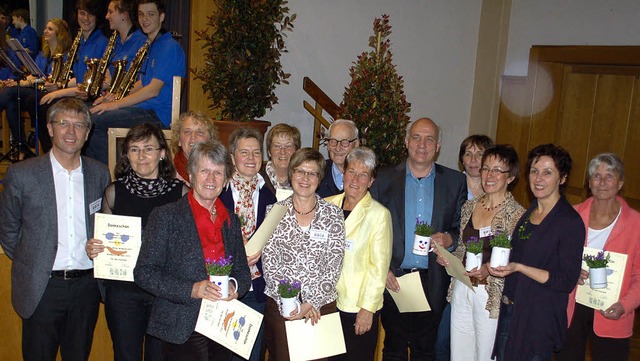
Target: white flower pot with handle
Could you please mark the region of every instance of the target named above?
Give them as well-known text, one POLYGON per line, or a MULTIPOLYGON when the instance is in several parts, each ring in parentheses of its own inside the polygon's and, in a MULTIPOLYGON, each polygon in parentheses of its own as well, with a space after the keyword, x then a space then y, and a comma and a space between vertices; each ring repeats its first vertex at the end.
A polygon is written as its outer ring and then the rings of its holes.
POLYGON ((589 268, 589 284, 592 289, 601 289, 607 287, 607 267, 601 268, 589 268))
POLYGON ((220 293, 222 294, 221 298, 227 298, 229 295, 229 281, 233 282, 235 286, 236 291, 238 287, 236 279, 227 275, 209 275, 209 281, 220 287, 220 293))
POLYGON ((475 254, 470 252, 466 252, 466 255, 465 268, 468 272, 469 271, 473 270, 475 268, 479 268, 482 264, 482 253, 475 254))
POLYGON ((505 266, 509 263, 510 253, 511 249, 507 248, 499 247, 493 247, 492 250, 490 262, 490 266, 493 268, 501 266, 505 266))
POLYGON ((416 234, 414 238, 414 243, 412 251, 412 253, 417 255, 424 256, 428 255, 428 254, 430 247, 430 243, 431 237, 427 237, 418 235, 416 234))
POLYGON ((288 298, 282 298, 280 299, 281 307, 281 315, 284 317, 291 317, 291 312, 295 310, 299 313, 300 311, 300 305, 301 305, 297 297, 292 297, 288 298))

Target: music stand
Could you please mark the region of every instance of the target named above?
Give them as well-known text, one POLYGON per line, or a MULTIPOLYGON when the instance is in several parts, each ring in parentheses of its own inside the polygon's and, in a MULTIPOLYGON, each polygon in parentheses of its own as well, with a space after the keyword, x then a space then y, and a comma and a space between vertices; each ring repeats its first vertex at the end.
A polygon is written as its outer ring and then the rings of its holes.
MULTIPOLYGON (((20 114, 20 80, 25 78, 25 73, 16 66, 5 51, 0 48, 0 61, 7 65, 11 72, 18 78, 17 87, 18 114, 20 114)), ((8 153, 0 158, 0 163, 6 159, 10 159, 13 155, 18 155, 20 151, 21 139, 17 139, 17 144, 14 145, 9 149, 8 153)), ((17 133, 20 135, 20 132, 17 133)))
MULTIPOLYGON (((36 101, 35 108, 35 119, 31 121, 35 123, 35 144, 36 156, 39 155, 38 143, 39 141, 38 136, 39 132, 38 107, 38 93, 37 84, 44 81, 46 76, 38 66, 22 45, 17 39, 14 38, 7 40, 8 46, 13 50, 24 67, 34 76, 38 78, 35 82, 35 97, 36 101)), ((18 89, 18 114, 21 115, 20 106, 20 101, 19 88, 18 89)), ((29 142, 26 138, 24 142, 29 142)), ((30 153, 28 145, 27 148, 30 153)), ((19 81, 17 86, 19 87, 19 81)))

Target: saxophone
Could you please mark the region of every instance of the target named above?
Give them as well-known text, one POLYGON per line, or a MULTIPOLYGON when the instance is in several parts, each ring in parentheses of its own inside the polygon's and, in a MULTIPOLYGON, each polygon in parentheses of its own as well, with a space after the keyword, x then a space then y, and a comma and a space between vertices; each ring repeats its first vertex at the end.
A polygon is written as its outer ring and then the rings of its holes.
POLYGON ((108 91, 113 94, 117 88, 121 83, 126 71, 127 60, 123 59, 119 60, 113 62, 112 64, 114 68, 114 74, 112 74, 111 85, 108 91))
POLYGON ((40 91, 46 92, 46 88, 45 83, 54 83, 54 84, 58 82, 60 77, 62 68, 63 66, 64 58, 63 54, 60 53, 53 56, 51 62, 52 60, 52 70, 50 75, 44 79, 46 82, 38 82, 37 89, 40 91))
POLYGON ((112 85, 113 90, 112 94, 115 96, 115 100, 119 100, 126 96, 129 92, 133 86, 136 80, 139 71, 150 46, 150 42, 148 40, 138 51, 128 70, 122 78, 122 80, 116 85, 114 81, 113 87, 112 85))
POLYGON ((86 91, 90 99, 96 98, 100 95, 105 79, 108 64, 114 50, 118 33, 114 31, 109 41, 102 58, 90 59, 86 61, 87 67, 87 71, 83 80, 82 84, 78 85, 79 89, 86 91))
POLYGON ((59 78, 56 83, 60 89, 65 88, 70 80, 72 71, 72 67, 76 57, 82 35, 82 29, 80 29, 77 34, 70 48, 68 53, 67 60, 64 65, 60 73, 59 78))

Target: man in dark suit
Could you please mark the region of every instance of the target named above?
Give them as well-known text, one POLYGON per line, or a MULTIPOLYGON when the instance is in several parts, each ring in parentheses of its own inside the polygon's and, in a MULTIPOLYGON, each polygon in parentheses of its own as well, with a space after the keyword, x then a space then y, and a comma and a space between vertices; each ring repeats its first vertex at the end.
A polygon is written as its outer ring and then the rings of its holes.
POLYGON ((320 197, 324 198, 338 194, 343 192, 343 185, 344 165, 347 154, 355 147, 359 145, 358 129, 353 121, 342 119, 337 119, 329 126, 329 137, 327 141, 327 146, 329 157, 326 163, 324 177, 318 187, 317 193, 320 197))
POLYGON ((79 155, 91 128, 91 120, 89 110, 82 101, 74 98, 65 98, 49 108, 47 115, 47 127, 53 142, 52 150, 41 157, 27 160, 9 167, 4 182, 4 189, 0 198, 0 243, 12 262, 12 303, 23 324, 22 352, 25 360, 55 360, 59 347, 63 360, 88 360, 99 309, 100 295, 96 281, 93 277, 93 265, 85 250, 87 239, 92 237, 94 229, 93 214, 101 209, 102 193, 111 180, 108 169, 100 163, 79 155))
POLYGON ((421 118, 408 125, 405 142, 408 152, 408 161, 395 167, 389 167, 381 170, 371 189, 371 195, 389 209, 392 217, 393 235, 392 258, 387 280, 386 287, 392 291, 398 292, 400 288, 396 278, 412 272, 419 272, 424 291, 431 308, 430 312, 400 313, 388 290, 384 293, 384 305, 380 315, 385 332, 383 360, 408 360, 407 348, 411 347, 411 361, 431 360, 435 359, 434 347, 438 325, 446 302, 446 295, 450 280, 444 268, 436 263, 436 256, 433 252, 426 256, 417 255, 412 253, 415 226, 417 220, 429 223, 433 227, 435 232, 431 237, 431 242, 435 242, 451 250, 456 247, 459 234, 461 208, 468 194, 464 174, 434 163, 440 148, 440 129, 430 118, 421 118))

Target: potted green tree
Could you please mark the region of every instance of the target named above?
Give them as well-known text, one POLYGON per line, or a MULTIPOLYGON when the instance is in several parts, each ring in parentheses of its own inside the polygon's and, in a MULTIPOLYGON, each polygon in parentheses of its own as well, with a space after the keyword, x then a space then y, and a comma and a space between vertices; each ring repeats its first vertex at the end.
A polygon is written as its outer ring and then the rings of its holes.
POLYGON ((204 42, 206 65, 199 69, 192 69, 195 78, 203 82, 202 88, 211 102, 208 108, 220 110, 216 124, 222 140, 226 140, 225 134, 229 134, 238 122, 246 122, 239 126, 251 126, 265 131, 271 123, 255 120, 261 117, 279 101, 275 93, 276 86, 282 83, 287 84, 290 74, 284 72, 280 58, 282 53, 287 52, 285 44, 286 32, 292 30, 296 14, 289 16, 289 9, 285 0, 217 0, 218 8, 212 15, 207 17, 207 28, 195 32, 198 40, 204 42))
POLYGON ((373 25, 374 35, 369 38, 369 45, 373 50, 361 53, 350 70, 351 82, 345 90, 339 113, 340 118, 354 120, 360 132, 361 143, 373 149, 376 154, 381 165, 394 165, 403 161, 406 156, 404 141, 405 135, 405 128, 409 120, 410 103, 406 99, 403 88, 404 84, 403 78, 399 76, 393 63, 389 37, 391 33, 388 14, 381 17, 375 19, 373 25))

